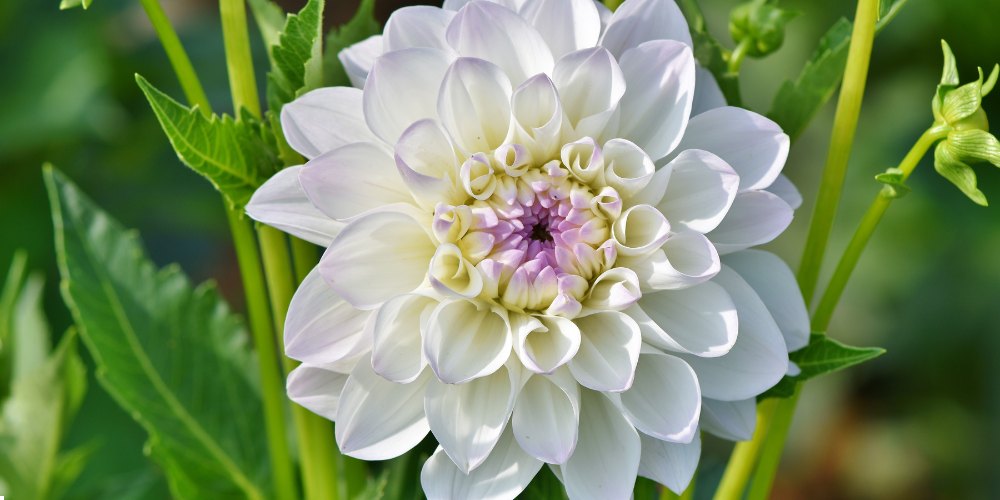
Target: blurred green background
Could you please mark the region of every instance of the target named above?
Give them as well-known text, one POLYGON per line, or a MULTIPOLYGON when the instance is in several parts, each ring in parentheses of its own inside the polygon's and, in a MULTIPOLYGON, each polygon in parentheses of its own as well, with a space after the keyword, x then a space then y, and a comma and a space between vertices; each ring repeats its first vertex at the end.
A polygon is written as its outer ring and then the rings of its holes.
MULTIPOLYGON (((936 174, 927 158, 910 182, 914 192, 891 208, 850 284, 829 334, 851 344, 885 346, 889 353, 870 364, 808 383, 773 495, 777 498, 1000 498, 1000 319, 1000 172, 987 165, 978 166, 980 188, 995 205, 979 208, 936 174)), ((235 309, 243 309, 237 269, 219 199, 208 184, 177 161, 133 79, 136 72, 174 96, 182 95, 138 1, 99 0, 88 10, 58 11, 58 0, 3 0, 0 7, 0 269, 5 269, 16 248, 28 249, 31 267, 46 275, 45 307, 54 332, 64 331, 72 322, 59 297, 48 203, 43 188, 40 165, 51 160, 124 225, 138 229, 157 264, 178 262, 195 281, 215 279, 235 309)), ((999 2, 979 0, 912 0, 876 41, 863 112, 830 254, 836 256, 878 187, 871 177, 896 163, 931 121, 929 102, 941 69, 940 38, 947 38, 957 56, 963 81, 974 78, 976 65, 987 67, 1000 60, 999 2)), ((82 410, 70 431, 68 445, 96 442, 101 447, 69 495, 76 498, 166 498, 162 476, 142 457, 144 433, 93 381, 82 410)), ((840 16, 853 17, 854 3, 782 0, 781 5, 803 13, 790 24, 784 48, 764 60, 750 60, 743 66, 742 89, 747 107, 765 113, 779 84, 799 71, 821 34, 840 16)), ((216 3, 209 0, 168 0, 164 2, 218 111, 227 110, 229 101, 216 3)), ((796 143, 785 170, 807 199, 790 230, 771 247, 796 268, 825 156, 834 108, 828 104, 796 143)), ((711 30, 728 43, 726 14, 738 1, 702 0, 711 30)), ((722 442, 708 442, 700 484, 716 481, 729 448, 722 442)), ((328 4, 327 23, 334 26, 349 18, 358 1, 340 0, 328 4)), ((999 91, 983 101, 993 123, 1000 124, 999 91)), ((381 20, 396 7, 417 1, 377 0, 381 20)), ((263 50, 258 46, 258 73, 267 68, 263 50)), ((285 0, 281 5, 295 10, 305 2, 285 0)))

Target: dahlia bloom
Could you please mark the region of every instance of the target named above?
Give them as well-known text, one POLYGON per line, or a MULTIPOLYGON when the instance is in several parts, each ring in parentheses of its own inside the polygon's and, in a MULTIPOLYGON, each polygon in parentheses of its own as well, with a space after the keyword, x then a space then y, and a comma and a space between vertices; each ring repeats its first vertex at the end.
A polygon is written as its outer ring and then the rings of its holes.
POLYGON ((334 421, 341 452, 364 460, 385 460, 404 454, 432 432, 440 446, 423 467, 421 481, 428 498, 514 498, 545 463, 552 467, 572 498, 629 499, 637 475, 647 476, 679 493, 688 485, 699 459, 701 429, 732 440, 749 439, 754 425, 754 399, 789 371, 788 352, 806 345, 807 313, 789 268, 773 254, 749 248, 771 241, 787 227, 801 198, 781 172, 790 142, 775 123, 750 111, 726 106, 716 84, 694 61, 687 24, 673 0, 628 0, 613 14, 594 0, 447 1, 443 8, 411 7, 395 11, 382 33, 340 53, 355 88, 325 88, 309 92, 284 108, 280 120, 289 143, 310 161, 281 171, 258 190, 246 210, 253 218, 325 247, 326 253, 295 294, 285 324, 285 354, 303 362, 288 378, 288 394, 299 404, 334 421))

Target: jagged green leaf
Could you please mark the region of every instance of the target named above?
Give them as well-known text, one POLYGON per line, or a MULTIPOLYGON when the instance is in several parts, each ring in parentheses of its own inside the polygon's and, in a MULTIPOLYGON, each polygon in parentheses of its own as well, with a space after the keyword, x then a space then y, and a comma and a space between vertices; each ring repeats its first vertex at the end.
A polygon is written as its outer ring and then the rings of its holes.
MULTIPOLYGON (((279 44, 281 32, 285 22, 286 16, 282 8, 270 0, 247 0, 264 44, 268 49, 268 56, 271 57, 271 47, 279 44)), ((272 58, 271 61, 272 67, 274 66, 274 62, 272 58)))
POLYGON ((286 103, 290 102, 303 93, 322 85, 323 73, 322 48, 322 24, 324 0, 309 0, 300 12, 288 15, 279 38, 279 43, 270 47, 270 53, 272 61, 272 68, 268 75, 267 97, 270 109, 276 112, 286 103))
POLYGON ((885 353, 884 349, 876 347, 856 347, 847 345, 830 338, 825 335, 813 333, 810 337, 810 343, 804 348, 789 354, 789 358, 799 367, 800 373, 794 377, 786 376, 775 386, 763 394, 759 398, 777 397, 781 398, 790 397, 794 392, 796 384, 824 374, 842 370, 875 358, 885 353))
POLYGON ((212 285, 192 286, 176 265, 158 270, 147 257, 135 232, 127 231, 92 202, 61 174, 48 167, 44 173, 52 209, 63 296, 98 368, 98 378, 105 390, 145 428, 149 435, 149 454, 162 468, 174 495, 179 498, 266 498, 270 490, 266 448, 258 420, 263 411, 252 377, 254 369, 241 320, 231 313, 212 285))
POLYGON ((276 154, 274 144, 265 138, 261 123, 248 116, 243 116, 239 122, 228 116, 215 116, 207 117, 197 109, 184 106, 157 89, 137 74, 137 83, 147 98, 160 124, 181 161, 206 178, 222 193, 229 204, 236 209, 241 209, 260 185, 281 166, 276 154))
POLYGON ((338 28, 333 30, 327 35, 324 56, 324 86, 349 86, 350 82, 341 62, 338 58, 339 53, 345 48, 380 33, 382 28, 374 16, 374 10, 375 0, 361 0, 359 7, 352 18, 346 23, 338 28))
POLYGON ((943 141, 936 146, 934 157, 934 167, 937 172, 956 186, 971 200, 978 205, 985 206, 989 205, 985 196, 977 186, 977 179, 972 167, 967 164, 952 150, 948 141, 943 141))

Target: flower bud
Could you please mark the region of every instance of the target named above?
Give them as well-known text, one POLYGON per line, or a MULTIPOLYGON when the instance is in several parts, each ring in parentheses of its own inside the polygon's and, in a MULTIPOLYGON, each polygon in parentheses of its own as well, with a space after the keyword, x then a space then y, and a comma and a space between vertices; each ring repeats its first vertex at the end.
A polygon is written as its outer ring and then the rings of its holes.
POLYGON ((778 50, 783 43, 786 23, 798 15, 798 12, 786 10, 769 4, 762 0, 755 0, 738 6, 731 11, 729 26, 730 33, 734 41, 738 44, 747 44, 746 55, 757 58, 763 57, 778 50))

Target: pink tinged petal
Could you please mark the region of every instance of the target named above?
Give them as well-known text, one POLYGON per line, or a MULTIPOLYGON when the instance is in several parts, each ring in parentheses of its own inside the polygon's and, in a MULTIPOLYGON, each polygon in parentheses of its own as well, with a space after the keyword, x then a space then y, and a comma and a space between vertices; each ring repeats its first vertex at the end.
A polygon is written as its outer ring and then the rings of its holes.
POLYGON ((787 158, 790 142, 788 137, 776 123, 760 115, 741 108, 731 107, 721 107, 707 111, 692 118, 689 122, 678 150, 693 149, 707 150, 717 155, 733 167, 740 177, 740 192, 766 188, 777 178, 787 158))
POLYGON ((638 324, 630 317, 620 312, 600 312, 574 320, 581 331, 581 344, 577 354, 568 365, 572 374, 580 384, 596 391, 609 392, 620 392, 628 389, 632 385, 642 340, 638 324))
POLYGON ((650 40, 675 40, 691 46, 692 42, 687 24, 682 13, 673 0, 630 0, 617 9, 611 17, 600 43, 618 57, 628 50, 650 40))
POLYGON ((494 159, 507 175, 511 177, 519 177, 527 173, 533 165, 530 150, 519 144, 506 144, 499 147, 494 153, 494 159))
POLYGON ((377 58, 383 54, 383 37, 380 35, 375 35, 344 49, 338 54, 338 58, 344 67, 352 86, 357 88, 361 88, 365 86, 367 78, 377 58))
POLYGON ((694 96, 691 113, 692 117, 712 109, 726 106, 727 102, 717 82, 711 72, 698 64, 696 68, 696 83, 694 96))
POLYGON ((412 124, 418 120, 437 117, 435 105, 442 81, 450 63, 450 56, 441 50, 426 48, 411 48, 387 53, 377 59, 364 86, 363 107, 368 126, 376 135, 388 144, 395 144, 400 135, 412 124))
POLYGON ((467 57, 463 57, 456 60, 445 75, 437 101, 437 110, 443 126, 455 141, 458 148, 468 154, 494 150, 502 144, 508 133, 511 119, 510 104, 512 89, 510 80, 500 67, 486 60, 467 57))
POLYGON ((737 194, 740 179, 734 170, 724 161, 714 154, 700 150, 684 150, 667 165, 673 170, 664 195, 657 206, 671 222, 693 231, 707 233, 718 227, 729 211, 737 194))
POLYGON ((785 374, 788 366, 787 349, 779 329, 764 304, 752 288, 738 274, 724 265, 722 270, 711 283, 717 283, 725 287, 736 307, 739 317, 739 335, 732 349, 724 356, 716 358, 706 358, 683 354, 679 355, 690 364, 698 376, 704 397, 727 401, 741 400, 757 396, 776 384, 785 374))
POLYGON ((535 316, 530 328, 521 328, 516 333, 514 349, 525 368, 533 372, 547 374, 551 373, 574 357, 579 349, 581 341, 580 330, 573 321, 562 317, 552 316, 535 316))
POLYGON ((424 352, 430 366, 440 381, 450 384, 462 383, 491 374, 498 370, 509 357, 512 349, 512 338, 505 311, 491 308, 487 304, 465 300, 452 300, 441 303, 431 315, 424 341, 424 352))
POLYGON ((316 414, 333 421, 337 414, 340 395, 348 379, 348 375, 328 370, 316 365, 306 363, 297 367, 289 374, 287 382, 287 390, 289 398, 296 403, 316 414))
POLYGON ((617 219, 612 227, 612 236, 617 246, 618 255, 630 257, 647 255, 659 249, 670 238, 670 224, 660 211, 649 205, 636 205, 628 209, 617 219))
POLYGON ((689 486, 697 468, 701 452, 701 438, 696 431, 691 442, 684 444, 662 441, 646 435, 641 434, 641 460, 638 472, 640 476, 649 478, 666 487, 677 494, 682 494, 689 486))
MULTIPOLYGON (((603 180, 604 159, 600 148, 591 137, 586 137, 562 146, 560 155, 562 162, 576 178, 585 183, 603 180)), ((582 202, 581 207, 588 205, 582 202)))
POLYGON ((434 120, 426 119, 416 122, 404 131, 395 147, 395 162, 401 178, 417 202, 424 208, 434 208, 438 203, 461 204, 464 200, 464 193, 456 183, 459 169, 454 149, 444 130, 434 120))
POLYGON ((705 398, 703 402, 703 408, 701 420, 701 424, 705 431, 722 438, 733 441, 747 441, 752 439, 756 424, 756 398, 733 401, 721 401, 705 398))
POLYGON ((501 436, 512 411, 517 389, 507 368, 502 367, 492 374, 463 384, 447 384, 434 380, 430 382, 425 396, 424 405, 431 431, 454 463, 466 475, 485 461, 501 436))
POLYGON ((528 146, 535 158, 550 158, 556 155, 561 143, 562 127, 564 120, 564 114, 555 85, 546 74, 539 74, 528 79, 515 90, 512 97, 512 112, 515 125, 514 136, 515 140, 528 146))
POLYGON ((429 425, 424 413, 424 395, 430 376, 427 371, 415 381, 408 384, 400 384, 386 380, 373 371, 370 361, 364 360, 358 363, 345 384, 339 400, 336 418, 335 435, 340 451, 349 456, 364 460, 384 460, 397 457, 408 451, 419 443, 429 431, 429 425))
POLYGON ((552 73, 552 79, 558 90, 560 100, 577 137, 597 137, 601 135, 626 91, 626 79, 613 55, 601 47, 593 47, 569 53, 558 60, 552 73))
POLYGON ((624 139, 614 139, 607 142, 602 149, 604 155, 605 171, 605 178, 608 184, 616 190, 625 198, 631 197, 646 187, 650 182, 655 172, 655 165, 646 153, 634 143, 624 139))
POLYGON ((285 105, 281 110, 281 122, 282 130, 290 146, 309 160, 322 154, 345 145, 360 142, 374 142, 379 141, 367 127, 362 107, 362 91, 356 88, 346 87, 332 87, 313 90, 285 105))
POLYGON ((509 77, 512 84, 516 86, 531 76, 541 73, 550 73, 553 66, 553 58, 550 49, 540 34, 523 19, 511 10, 498 4, 481 1, 472 1, 465 5, 447 28, 446 40, 462 57, 474 57, 487 60, 501 67, 509 77))
POLYGON ((604 272, 594 280, 588 295, 582 304, 585 308, 599 311, 603 310, 620 311, 626 309, 638 301, 642 295, 640 290, 638 278, 634 271, 621 267, 617 267, 604 272))
POLYGON ((462 473, 449 458, 440 445, 433 455, 425 462, 420 474, 421 486, 428 500, 481 499, 512 500, 524 490, 543 464, 523 451, 514 438, 513 433, 508 429, 503 434, 490 455, 479 467, 467 474, 462 473))
POLYGON ((484 153, 477 153, 464 162, 459 173, 459 178, 462 186, 466 194, 480 201, 485 200, 492 196, 498 187, 498 182, 491 165, 489 158, 484 153))
POLYGON ((569 498, 575 499, 591 499, 598 500, 630 498, 638 471, 641 453, 639 434, 616 407, 601 394, 583 390, 578 443, 572 457, 560 468, 569 498))
POLYGON ((689 365, 679 358, 653 351, 641 355, 637 367, 634 381, 630 389, 619 394, 608 395, 613 400, 619 400, 627 418, 640 432, 662 440, 681 443, 688 443, 695 437, 701 410, 701 395, 697 378, 689 365))
POLYGON ((737 339, 740 323, 733 300, 722 286, 710 281, 682 290, 667 290, 644 294, 639 302, 640 310, 628 310, 642 328, 644 341, 655 347, 702 357, 717 357, 726 355, 733 347, 737 339))
POLYGON ((695 64, 690 46, 671 40, 658 40, 644 43, 623 53, 619 62, 629 87, 621 101, 621 124, 616 136, 627 138, 643 149, 652 159, 657 160, 675 149, 684 135, 690 113, 695 87, 695 64))
POLYGON ((810 330, 808 312, 794 275, 786 263, 777 256, 768 252, 756 250, 747 250, 729 255, 725 258, 725 263, 739 274, 758 294, 779 327, 789 351, 795 351, 808 345, 810 330))
POLYGON ((596 45, 601 32, 601 25, 599 13, 596 4, 593 0, 528 0, 520 10, 520 15, 534 27, 546 41, 556 59, 567 53, 596 45))
POLYGON ((309 199, 322 211, 332 218, 345 221, 384 206, 399 203, 412 203, 413 199, 399 175, 392 158, 384 149, 372 143, 355 143, 331 151, 309 162, 300 172, 299 181, 309 199))
POLYGON ((336 293, 356 307, 362 309, 372 309, 392 297, 413 291, 424 282, 428 265, 436 248, 424 228, 425 224, 416 219, 417 215, 399 211, 386 210, 359 217, 346 226, 326 251, 319 264, 320 272, 336 293))
POLYGON ((776 195, 786 202, 792 209, 798 209, 802 204, 803 200, 802 196, 796 187, 789 178, 780 173, 773 183, 765 190, 776 195))
POLYGON ((365 327, 371 312, 356 309, 343 299, 338 296, 324 280, 318 267, 309 273, 296 291, 290 303, 285 322, 284 335, 285 355, 297 360, 312 363, 331 363, 356 355, 369 346, 371 341, 365 327))
POLYGON ((708 236, 720 254, 727 254, 772 241, 786 229, 793 219, 793 211, 789 205, 777 196, 765 191, 749 191, 737 195, 726 217, 708 236))
POLYGON ((422 352, 422 335, 430 315, 437 304, 437 300, 419 294, 407 294, 392 298, 383 304, 377 312, 373 330, 372 364, 374 371, 384 378, 394 382, 409 383, 418 377, 426 365, 422 352))
POLYGON ((328 246, 344 226, 344 223, 332 219, 321 211, 308 199, 299 182, 299 174, 303 167, 295 166, 282 169, 257 189, 246 206, 246 212, 253 219, 320 246, 328 246))
POLYGON ((482 277, 474 265, 465 259, 461 250, 453 244, 446 243, 438 246, 430 264, 428 275, 432 286, 441 293, 465 298, 476 298, 483 289, 483 281, 482 277))
POLYGON ((521 448, 529 454, 542 461, 553 464, 564 464, 574 452, 578 437, 578 425, 580 413, 580 387, 565 370, 561 370, 550 376, 534 376, 529 379, 519 393, 513 412, 511 423, 514 434, 521 448))
POLYGON ((656 290, 675 290, 687 288, 707 281, 716 275, 721 268, 721 263, 717 252, 709 240, 703 234, 692 232, 673 233, 660 249, 646 256, 634 258, 621 258, 617 261, 618 265, 634 270, 639 278, 641 288, 644 293, 656 290))
POLYGON ((448 25, 455 16, 454 12, 430 6, 408 6, 395 10, 390 16, 386 23, 383 33, 383 37, 385 52, 417 47, 424 47, 445 50, 451 50, 444 38, 445 31, 448 25))

